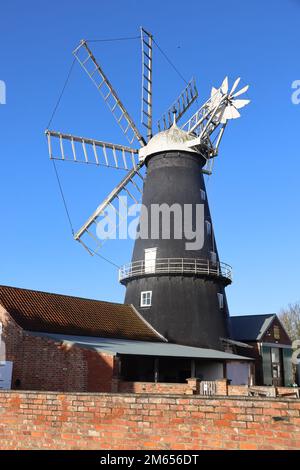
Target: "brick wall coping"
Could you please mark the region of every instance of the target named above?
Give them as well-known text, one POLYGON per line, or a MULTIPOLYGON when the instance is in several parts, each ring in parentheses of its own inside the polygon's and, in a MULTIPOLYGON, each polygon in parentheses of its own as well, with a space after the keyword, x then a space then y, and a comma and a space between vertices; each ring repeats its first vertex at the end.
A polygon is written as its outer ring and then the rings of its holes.
POLYGON ((13 395, 23 396, 27 396, 30 398, 43 398, 49 396, 51 399, 53 396, 80 397, 80 396, 87 397, 106 397, 112 399, 118 397, 122 399, 130 397, 136 400, 148 398, 151 401, 159 397, 163 400, 174 399, 186 400, 187 402, 191 400, 203 400, 212 401, 216 400, 221 401, 236 401, 259 402, 282 402, 291 403, 300 402, 300 400, 296 398, 280 397, 272 397, 238 396, 214 395, 215 396, 195 395, 148 393, 108 393, 74 392, 60 392, 48 391, 4 390, 0 390, 0 397, 6 394, 8 398, 13 395))

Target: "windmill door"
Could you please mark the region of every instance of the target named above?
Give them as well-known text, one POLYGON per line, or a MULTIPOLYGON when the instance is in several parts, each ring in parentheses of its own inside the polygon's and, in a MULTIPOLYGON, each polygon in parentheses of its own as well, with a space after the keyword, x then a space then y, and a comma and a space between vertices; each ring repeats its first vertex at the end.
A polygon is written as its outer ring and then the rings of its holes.
POLYGON ((13 363, 9 361, 0 361, 0 390, 5 390, 5 389, 9 390, 11 389, 12 369, 13 363))
POLYGON ((157 248, 148 248, 150 249, 145 249, 145 273, 151 273, 155 272, 156 264, 156 258, 157 248))

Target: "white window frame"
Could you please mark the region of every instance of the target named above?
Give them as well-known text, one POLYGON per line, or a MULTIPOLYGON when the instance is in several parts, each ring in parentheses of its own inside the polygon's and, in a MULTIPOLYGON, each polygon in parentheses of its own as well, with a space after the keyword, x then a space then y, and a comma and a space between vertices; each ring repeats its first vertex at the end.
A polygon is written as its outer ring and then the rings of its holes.
POLYGON ((140 301, 140 306, 143 307, 150 307, 152 304, 152 291, 143 291, 141 292, 140 301))
POLYGON ((217 293, 218 301, 219 305, 219 309, 223 309, 224 307, 224 297, 223 293, 217 293))

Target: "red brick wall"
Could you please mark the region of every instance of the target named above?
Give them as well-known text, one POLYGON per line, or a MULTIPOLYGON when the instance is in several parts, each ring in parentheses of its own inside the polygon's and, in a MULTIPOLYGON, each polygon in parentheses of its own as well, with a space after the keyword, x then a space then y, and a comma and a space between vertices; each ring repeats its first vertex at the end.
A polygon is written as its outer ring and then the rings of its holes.
POLYGON ((61 394, 45 392, 1 392, 0 393, 0 449, 200 449, 300 449, 300 400, 245 399, 224 398, 220 399, 196 396, 115 394, 61 394))
POLYGON ((30 335, 20 328, 0 305, 0 320, 3 324, 3 333, 2 337, 6 345, 6 360, 13 361, 13 371, 12 388, 16 388, 16 379, 22 384, 18 387, 24 390, 44 390, 68 392, 111 392, 114 363, 114 357, 106 354, 99 354, 95 351, 81 348, 74 346, 70 347, 64 346, 59 342, 49 339, 30 335))
MULTIPOLYGON (((165 383, 143 382, 134 382, 116 381, 116 385, 113 391, 120 393, 161 394, 200 395, 200 380, 189 378, 186 383, 165 383)), ((226 379, 221 379, 216 381, 216 391, 214 396, 227 396, 240 397, 249 396, 249 387, 246 385, 228 385, 226 379)), ((275 397, 287 397, 294 398, 300 389, 288 387, 276 387, 276 388, 265 386, 253 386, 255 387, 250 387, 252 391, 256 391, 258 393, 273 392, 275 397)))
POLYGON ((236 385, 230 386, 232 385, 228 385, 227 392, 228 395, 231 396, 248 396, 248 386, 242 385, 240 386, 236 385))
POLYGON ((116 367, 115 360, 114 356, 108 355, 102 353, 98 353, 98 354, 94 351, 86 349, 80 349, 84 361, 87 367, 86 368, 87 373, 86 376, 86 385, 83 391, 96 392, 108 392, 112 391, 112 382, 114 371, 116 367))
POLYGON ((163 394, 184 394, 192 395, 197 389, 197 381, 192 379, 185 383, 171 383, 137 382, 127 382, 123 381, 118 383, 117 391, 121 393, 140 393, 163 394))

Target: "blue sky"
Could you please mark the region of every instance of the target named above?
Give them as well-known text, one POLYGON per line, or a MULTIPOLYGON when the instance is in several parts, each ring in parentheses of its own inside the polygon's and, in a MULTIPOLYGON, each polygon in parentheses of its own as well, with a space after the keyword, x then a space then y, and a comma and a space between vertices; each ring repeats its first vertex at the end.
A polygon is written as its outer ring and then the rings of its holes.
MULTIPOLYGON (((242 113, 242 118, 230 124, 227 128, 213 174, 207 184, 220 257, 234 267, 234 283, 227 290, 231 314, 278 312, 281 307, 300 298, 299 285, 300 250, 299 183, 300 166, 299 151, 300 107, 291 103, 292 82, 300 78, 299 43, 300 0, 277 0, 242 2, 236 0, 207 2, 203 1, 102 1, 18 1, 12 0, 1 4, 0 55, 0 79, 5 81, 7 88, 7 105, 0 105, 0 147, 1 169, 0 200, 1 220, 0 243, 0 283, 10 285, 115 301, 123 301, 124 288, 119 285, 115 268, 98 258, 92 258, 72 239, 47 150, 44 132, 72 61, 72 51, 82 38, 92 39, 137 36, 141 24, 153 33, 157 42, 187 79, 195 75, 201 101, 206 99, 212 85, 219 85, 226 74, 232 79, 241 75, 245 84, 250 83, 248 95, 252 102, 242 113)), ((70 82, 51 126, 54 129, 118 143, 127 143, 94 88, 78 65, 74 69, 70 82)), ((140 94, 140 52, 138 40, 120 42, 94 43, 92 49, 137 122, 139 118, 140 94)), ((70 164, 63 163, 58 166, 75 229, 79 227, 117 182, 120 175, 105 169, 74 167, 70 164)), ((184 86, 183 82, 155 48, 154 93, 156 119, 176 97, 184 86)), ((102 254, 121 264, 130 261, 132 242, 111 242, 107 244, 102 254)))

